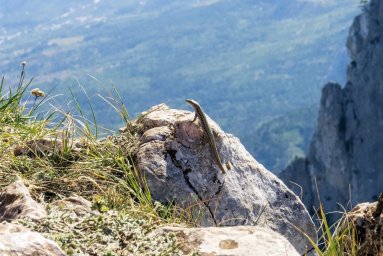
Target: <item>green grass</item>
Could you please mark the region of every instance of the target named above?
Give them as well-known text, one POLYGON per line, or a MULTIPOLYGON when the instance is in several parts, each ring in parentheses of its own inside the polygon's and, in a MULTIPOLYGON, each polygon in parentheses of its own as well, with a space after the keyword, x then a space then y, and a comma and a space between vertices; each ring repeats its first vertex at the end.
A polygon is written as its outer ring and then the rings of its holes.
POLYGON ((344 213, 342 217, 338 221, 331 225, 329 225, 326 215, 322 204, 318 210, 317 215, 319 222, 318 234, 320 234, 318 242, 314 241, 306 235, 307 239, 309 240, 313 247, 316 253, 320 256, 354 256, 358 255, 358 245, 355 228, 354 228, 353 224, 348 221, 346 213, 344 213))

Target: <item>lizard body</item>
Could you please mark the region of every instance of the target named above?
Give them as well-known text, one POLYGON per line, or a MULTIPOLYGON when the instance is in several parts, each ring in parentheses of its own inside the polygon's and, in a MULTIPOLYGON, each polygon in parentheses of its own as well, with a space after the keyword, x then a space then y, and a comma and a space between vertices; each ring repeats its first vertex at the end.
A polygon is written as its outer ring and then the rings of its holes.
POLYGON ((220 159, 220 158, 213 133, 209 125, 206 117, 200 105, 195 101, 191 99, 186 99, 185 101, 193 107, 195 111, 195 116, 192 122, 194 122, 198 117, 202 127, 203 131, 205 132, 208 137, 208 143, 210 146, 211 152, 214 158, 216 163, 219 167, 224 175, 225 173, 226 175, 226 171, 220 159))

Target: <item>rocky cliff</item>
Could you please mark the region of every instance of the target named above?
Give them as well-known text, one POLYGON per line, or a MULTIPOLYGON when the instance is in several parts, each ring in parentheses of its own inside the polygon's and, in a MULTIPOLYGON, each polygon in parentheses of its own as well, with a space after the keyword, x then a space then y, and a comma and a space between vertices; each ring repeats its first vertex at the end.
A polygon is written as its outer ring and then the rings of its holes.
POLYGON ((294 191, 303 196, 303 201, 310 210, 314 206, 318 206, 320 199, 325 207, 325 211, 339 210, 343 211, 342 207, 349 206, 349 201, 354 205, 358 202, 376 200, 383 189, 383 36, 383 2, 379 0, 371 0, 361 15, 356 17, 350 29, 347 44, 350 60, 347 72, 347 84, 342 88, 338 83, 327 83, 323 89, 317 127, 306 158, 297 159, 279 175, 294 191))

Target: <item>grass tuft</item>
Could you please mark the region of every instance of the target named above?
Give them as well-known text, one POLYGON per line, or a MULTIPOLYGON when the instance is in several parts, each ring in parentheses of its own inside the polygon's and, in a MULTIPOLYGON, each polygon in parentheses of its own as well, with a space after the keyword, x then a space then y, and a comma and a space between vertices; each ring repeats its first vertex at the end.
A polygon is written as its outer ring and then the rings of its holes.
MULTIPOLYGON (((90 98, 84 91, 92 116, 89 122, 74 93, 70 91, 74 104, 74 110, 66 111, 57 108, 52 112, 42 114, 37 112, 44 103, 53 98, 37 89, 32 90, 32 95, 26 95, 33 79, 25 84, 25 64, 23 64, 19 82, 16 86, 10 86, 6 91, 4 77, 1 81, 0 88, 0 186, 4 187, 17 180, 22 180, 28 187, 33 197, 45 205, 49 205, 53 201, 71 196, 78 195, 92 202, 93 213, 81 219, 76 219, 69 213, 58 214, 50 210, 48 218, 38 222, 25 220, 24 224, 40 232, 59 243, 68 254, 103 252, 96 255, 115 255, 112 250, 139 255, 147 249, 157 255, 167 255, 175 250, 175 240, 170 237, 159 237, 149 241, 146 235, 156 227, 172 223, 185 223, 184 214, 176 206, 165 206, 153 200, 144 177, 140 176, 134 164, 134 156, 138 143, 136 131, 126 129, 123 133, 99 139, 100 132, 90 98), (135 230, 128 234, 119 233, 119 230, 130 230, 133 225, 135 230), (71 223, 77 223, 81 229, 76 231, 71 223), (126 248, 122 249, 122 243, 126 248)), ((105 99, 118 113, 128 128, 131 120, 119 94, 116 91, 105 99)))
POLYGON ((318 230, 319 237, 318 242, 315 241, 307 235, 303 233, 311 244, 316 253, 320 256, 356 256, 358 252, 358 243, 356 237, 356 232, 354 226, 347 219, 345 212, 342 217, 332 225, 329 225, 324 209, 322 203, 318 209, 317 216, 320 223, 318 230))

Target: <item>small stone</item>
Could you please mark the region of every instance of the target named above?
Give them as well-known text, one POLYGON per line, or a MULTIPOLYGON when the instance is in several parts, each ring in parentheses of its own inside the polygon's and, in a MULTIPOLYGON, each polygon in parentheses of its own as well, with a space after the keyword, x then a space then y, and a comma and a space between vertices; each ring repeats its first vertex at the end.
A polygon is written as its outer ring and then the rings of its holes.
POLYGON ((92 210, 91 208, 92 204, 91 202, 79 196, 72 196, 67 198, 60 200, 55 201, 50 204, 53 207, 58 207, 63 210, 70 210, 75 212, 77 216, 83 216, 90 213, 92 210))
POLYGON ((43 206, 39 204, 34 200, 32 198, 28 190, 25 186, 21 181, 16 181, 3 189, 0 195, 0 221, 7 220, 13 220, 21 218, 27 217, 31 219, 40 219, 48 216, 43 206))
POLYGON ((15 256, 13 255, 24 256, 36 255, 41 256, 64 256, 66 255, 56 243, 43 237, 43 236, 36 232, 33 232, 22 226, 11 223, 0 223, 0 255, 5 256, 15 256))

